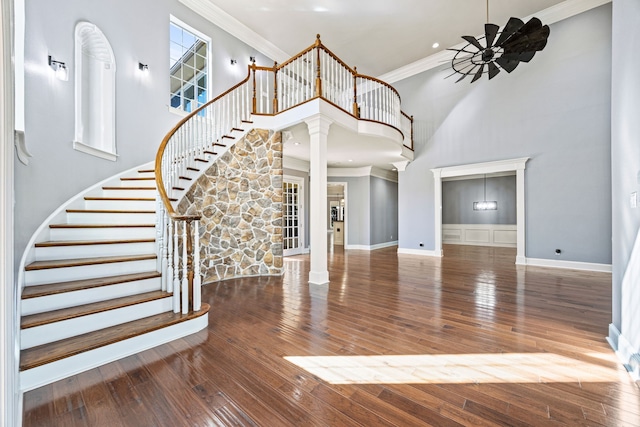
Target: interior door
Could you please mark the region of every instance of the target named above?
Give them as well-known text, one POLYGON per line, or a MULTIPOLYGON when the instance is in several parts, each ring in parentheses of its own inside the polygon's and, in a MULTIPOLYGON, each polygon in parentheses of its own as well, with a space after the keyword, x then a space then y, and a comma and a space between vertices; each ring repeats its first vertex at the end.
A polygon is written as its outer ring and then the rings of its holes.
POLYGON ((304 181, 302 178, 290 177, 284 177, 283 186, 283 256, 289 256, 304 253, 304 219, 303 210, 304 194, 303 187, 304 181))

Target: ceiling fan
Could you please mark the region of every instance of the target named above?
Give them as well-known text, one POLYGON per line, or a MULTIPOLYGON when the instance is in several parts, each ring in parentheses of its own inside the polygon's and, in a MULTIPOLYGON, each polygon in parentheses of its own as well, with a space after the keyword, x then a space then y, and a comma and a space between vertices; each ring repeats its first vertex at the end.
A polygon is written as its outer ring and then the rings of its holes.
MULTIPOLYGON (((510 73, 522 62, 529 62, 534 56, 537 51, 541 51, 546 45, 550 32, 548 25, 543 25, 539 19, 534 17, 525 23, 519 18, 511 17, 501 32, 498 25, 489 23, 485 24, 485 36, 478 38, 471 36, 461 36, 468 43, 461 49, 447 49, 457 52, 452 59, 451 66, 454 71, 448 78, 456 74, 462 74, 456 83, 473 74, 472 83, 481 78, 483 74, 488 73, 489 79, 493 78, 503 69, 510 73)), ((487 1, 487 22, 488 20, 488 0, 487 1)))

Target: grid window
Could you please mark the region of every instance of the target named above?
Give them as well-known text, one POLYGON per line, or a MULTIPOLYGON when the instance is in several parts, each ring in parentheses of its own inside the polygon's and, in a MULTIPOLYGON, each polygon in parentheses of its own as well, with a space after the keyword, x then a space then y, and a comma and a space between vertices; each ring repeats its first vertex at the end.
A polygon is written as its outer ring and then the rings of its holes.
POLYGON ((184 26, 172 20, 170 24, 170 40, 169 44, 170 58, 170 106, 190 113, 208 101, 208 70, 209 42, 184 26))

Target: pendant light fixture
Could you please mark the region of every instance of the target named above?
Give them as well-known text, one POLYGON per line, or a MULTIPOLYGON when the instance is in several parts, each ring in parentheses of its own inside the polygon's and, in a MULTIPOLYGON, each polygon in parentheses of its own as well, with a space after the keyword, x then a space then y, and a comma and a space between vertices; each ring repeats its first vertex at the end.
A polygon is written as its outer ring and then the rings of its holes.
POLYGON ((489 23, 489 0, 487 0, 487 22, 485 26, 485 35, 479 39, 473 36, 461 36, 468 43, 461 49, 448 49, 456 52, 452 60, 451 66, 454 72, 447 78, 457 74, 462 74, 456 82, 463 80, 467 75, 473 75, 472 83, 479 79, 484 73, 488 73, 490 80, 494 77, 503 69, 510 73, 522 62, 529 62, 537 51, 541 51, 546 45, 550 31, 548 25, 543 25, 538 18, 532 18, 526 23, 517 18, 511 17, 501 32, 498 25, 489 23))
POLYGON ((497 210, 497 201, 487 201, 486 198, 486 173, 484 176, 484 194, 483 201, 481 201, 473 202, 473 210, 482 210, 480 211, 489 210, 497 210))

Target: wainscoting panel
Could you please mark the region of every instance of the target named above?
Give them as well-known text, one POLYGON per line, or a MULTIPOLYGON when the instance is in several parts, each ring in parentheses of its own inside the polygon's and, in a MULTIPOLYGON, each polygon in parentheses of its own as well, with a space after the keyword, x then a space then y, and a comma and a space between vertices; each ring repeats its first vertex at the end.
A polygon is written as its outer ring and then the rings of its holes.
POLYGON ((478 224, 442 224, 442 243, 449 244, 474 245, 505 247, 516 247, 517 239, 516 225, 478 224))

